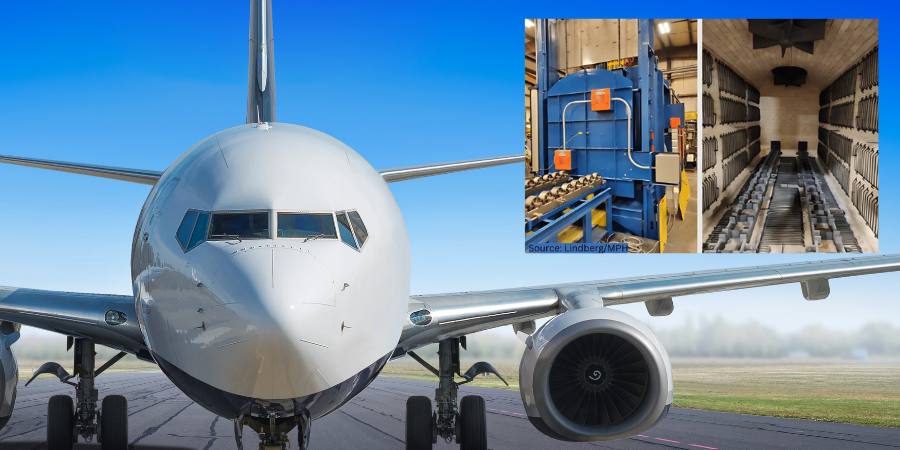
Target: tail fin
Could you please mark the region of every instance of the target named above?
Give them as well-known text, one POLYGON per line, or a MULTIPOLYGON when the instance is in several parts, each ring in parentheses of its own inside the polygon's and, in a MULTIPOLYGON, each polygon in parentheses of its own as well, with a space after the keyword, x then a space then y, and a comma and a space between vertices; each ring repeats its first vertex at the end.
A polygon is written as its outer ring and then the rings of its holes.
POLYGON ((275 98, 274 44, 272 23, 271 0, 250 0, 250 15, 249 56, 248 79, 249 77, 246 123, 272 122, 276 121, 275 98))

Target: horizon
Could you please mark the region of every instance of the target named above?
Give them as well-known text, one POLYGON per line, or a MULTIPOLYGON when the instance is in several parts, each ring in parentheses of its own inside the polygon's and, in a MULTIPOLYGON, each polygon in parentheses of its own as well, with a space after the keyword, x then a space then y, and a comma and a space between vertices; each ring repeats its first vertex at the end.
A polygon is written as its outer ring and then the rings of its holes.
MULTIPOLYGON (((0 111, 5 154, 146 169, 162 169, 205 135, 243 122, 246 104, 246 7, 217 8, 218 3, 182 5, 176 15, 166 6, 108 2, 89 4, 61 4, 49 11, 15 4, 8 15, 18 19, 0 31, 9 43, 26 36, 30 45, 0 49, 4 61, 15 61, 16 68, 0 72, 0 94, 14 107, 0 111)), ((337 21, 308 19, 330 15, 327 5, 300 6, 278 1, 274 7, 276 42, 279 119, 319 129, 347 143, 379 169, 515 154, 522 150, 521 18, 490 7, 463 21, 437 10, 412 11, 397 5, 361 5, 337 21), (367 20, 375 9, 390 8, 383 23, 367 20), (389 26, 403 27, 413 40, 382 31, 389 26), (310 44, 310 36, 339 36, 310 44), (345 70, 324 70, 333 66, 349 67, 345 70), (455 33, 433 32, 453 28, 455 33)), ((498 288, 809 260, 823 255, 657 255, 653 256, 525 255, 521 226, 521 167, 515 165, 392 184, 391 189, 404 214, 411 241, 413 294, 498 288)), ((130 249, 135 222, 149 187, 4 165, 0 169, 0 207, 15 219, 0 221, 2 285, 54 290, 131 294, 130 249)), ((677 298, 672 316, 650 319, 642 305, 627 305, 619 308, 657 327, 675 326, 701 314, 757 321, 785 333, 820 322, 836 330, 852 330, 868 322, 900 317, 900 303, 891 301, 900 278, 897 273, 833 280, 831 299, 806 303, 795 285, 677 298)), ((898 188, 890 173, 897 168, 894 154, 888 151, 881 165, 884 192, 892 199, 898 188)), ((891 230, 898 212, 882 205, 882 230, 891 230)), ((894 239, 881 239, 881 250, 888 253, 900 250, 894 239)), ((896 42, 889 27, 882 27, 882 44, 896 42)), ((889 123, 894 107, 882 101, 884 120, 889 123)), ((889 147, 897 131, 887 128, 881 134, 889 147)), ((889 72, 896 63, 887 58, 882 69, 889 72)), ((889 98, 894 91, 888 85, 881 94, 889 98)), ((25 337, 47 332, 26 330, 25 337)))

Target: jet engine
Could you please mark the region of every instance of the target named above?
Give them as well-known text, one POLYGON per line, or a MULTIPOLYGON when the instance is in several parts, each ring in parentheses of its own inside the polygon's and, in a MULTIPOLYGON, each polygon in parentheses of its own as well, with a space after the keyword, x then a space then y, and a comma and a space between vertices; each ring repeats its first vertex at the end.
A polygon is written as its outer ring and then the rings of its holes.
POLYGON ((671 366, 668 355, 656 337, 647 326, 627 314, 603 307, 570 310, 552 319, 526 340, 526 349, 520 365, 520 390, 527 414, 533 425, 546 435, 567 441, 594 441, 618 439, 634 435, 655 425, 667 412, 672 400, 671 366))
POLYGON ((11 349, 11 345, 20 337, 19 333, 20 325, 9 322, 0 322, 0 429, 4 428, 11 416, 14 408, 16 396, 16 391, 18 379, 18 370, 17 363, 11 349))

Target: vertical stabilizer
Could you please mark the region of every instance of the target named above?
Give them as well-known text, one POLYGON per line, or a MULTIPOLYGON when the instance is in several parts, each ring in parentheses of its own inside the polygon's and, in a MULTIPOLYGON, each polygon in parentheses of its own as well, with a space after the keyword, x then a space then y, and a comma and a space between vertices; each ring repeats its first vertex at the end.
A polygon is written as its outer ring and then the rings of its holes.
POLYGON ((246 123, 272 122, 276 121, 275 106, 275 90, 274 47, 271 6, 271 0, 250 0, 249 50, 248 81, 249 79, 246 123))

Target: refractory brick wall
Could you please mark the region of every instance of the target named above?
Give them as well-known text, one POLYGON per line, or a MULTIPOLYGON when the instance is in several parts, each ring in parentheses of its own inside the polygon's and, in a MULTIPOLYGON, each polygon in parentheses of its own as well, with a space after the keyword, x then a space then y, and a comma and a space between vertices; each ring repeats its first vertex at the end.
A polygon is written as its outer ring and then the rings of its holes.
POLYGON ((780 140, 782 150, 798 150, 798 141, 806 141, 811 154, 815 145, 817 137, 819 105, 819 89, 813 86, 792 87, 776 86, 771 84, 760 87, 761 93, 761 124, 762 147, 766 154, 769 149, 772 140, 780 140))
POLYGON ((751 165, 761 152, 760 141, 761 134, 760 123, 761 114, 759 90, 733 71, 727 63, 705 49, 702 59, 702 108, 701 112, 703 127, 702 152, 700 159, 702 166, 702 205, 704 214, 712 213, 722 201, 722 194, 751 165))
POLYGON ((878 165, 879 161, 878 142, 878 47, 876 47, 820 93, 818 100, 820 107, 818 117, 819 121, 817 153, 822 168, 833 175, 876 238, 879 232, 878 223, 878 165))

